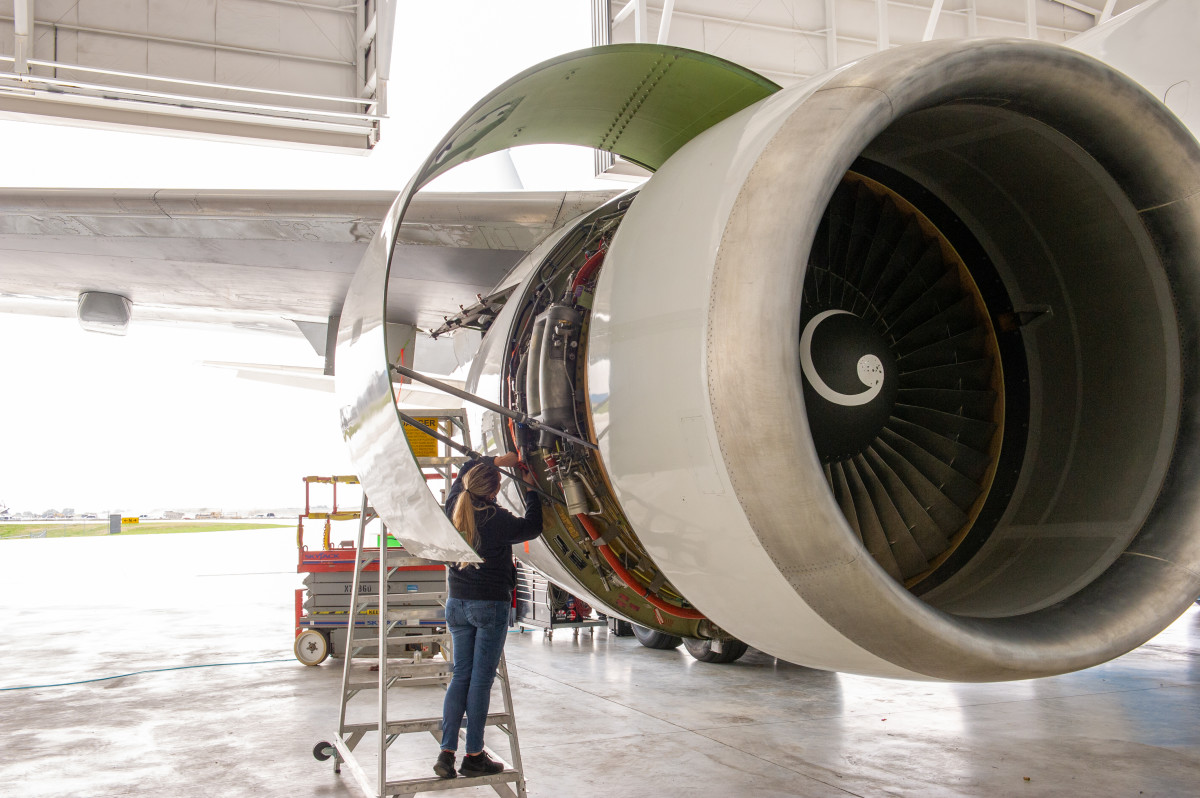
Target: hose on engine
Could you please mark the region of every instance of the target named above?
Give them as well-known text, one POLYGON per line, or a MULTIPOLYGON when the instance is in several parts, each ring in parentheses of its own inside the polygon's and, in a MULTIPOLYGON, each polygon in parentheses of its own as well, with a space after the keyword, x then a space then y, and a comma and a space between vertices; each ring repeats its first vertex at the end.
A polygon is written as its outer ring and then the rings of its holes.
POLYGON ((574 297, 576 290, 586 282, 602 261, 607 251, 605 247, 601 247, 587 260, 576 275, 572 283, 569 293, 570 296, 574 297))
POLYGON ((694 620, 705 620, 705 616, 697 610, 679 607, 672 605, 642 586, 630 572, 623 566, 607 544, 598 542, 600 535, 591 519, 583 514, 577 514, 577 518, 604 558, 620 579, 632 590, 657 609, 675 617, 694 620))

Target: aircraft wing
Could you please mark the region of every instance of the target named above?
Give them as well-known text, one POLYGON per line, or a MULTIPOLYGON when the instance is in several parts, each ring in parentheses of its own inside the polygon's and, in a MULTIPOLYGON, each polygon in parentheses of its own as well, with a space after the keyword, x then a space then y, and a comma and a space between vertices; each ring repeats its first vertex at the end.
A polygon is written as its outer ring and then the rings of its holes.
MULTIPOLYGON (((75 316, 77 295, 88 290, 114 293, 132 300, 134 320, 217 323, 294 332, 297 322, 306 333, 324 339, 324 325, 339 313, 351 279, 396 194, 382 191, 252 191, 22 189, 0 189, 0 311, 75 316)), ((397 289, 389 294, 389 320, 430 329, 489 289, 525 252, 565 222, 599 205, 617 192, 422 193, 412 205, 397 240, 405 255, 395 275, 397 289)))

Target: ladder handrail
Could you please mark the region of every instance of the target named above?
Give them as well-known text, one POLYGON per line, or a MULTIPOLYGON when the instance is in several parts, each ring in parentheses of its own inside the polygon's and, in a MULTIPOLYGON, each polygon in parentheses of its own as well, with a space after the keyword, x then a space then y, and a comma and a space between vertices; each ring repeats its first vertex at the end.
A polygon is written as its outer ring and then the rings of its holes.
MULTIPOLYGON (((367 498, 364 492, 362 499, 362 507, 356 541, 355 566, 352 579, 351 602, 351 610, 348 616, 347 639, 342 679, 342 697, 340 702, 338 737, 342 737, 345 731, 347 706, 348 700, 347 696, 350 680, 351 665, 355 652, 351 649, 354 630, 359 615, 357 599, 362 571, 362 553, 367 521, 367 498)), ((335 772, 340 773, 341 756, 340 751, 335 753, 335 772)))
POLYGON ((378 628, 378 688, 377 692, 379 728, 378 733, 378 761, 377 765, 378 777, 378 791, 382 796, 387 780, 387 750, 389 742, 386 732, 388 675, 387 661, 388 611, 388 583, 391 575, 388 569, 388 552, 390 547, 388 539, 388 531, 385 524, 380 533, 379 562, 378 573, 379 577, 378 628))
MULTIPOLYGON (((389 722, 387 718, 387 693, 389 688, 402 685, 447 684, 448 675, 424 676, 432 667, 435 671, 452 668, 452 663, 423 662, 422 650, 413 651, 411 661, 404 658, 389 667, 388 644, 404 639, 388 637, 399 621, 388 622, 389 600, 403 603, 400 594, 389 594, 389 579, 402 565, 389 565, 388 527, 383 525, 377 557, 364 552, 365 528, 374 517, 364 493, 356 545, 342 677, 338 732, 332 744, 320 743, 314 753, 332 750, 335 772, 339 773, 344 762, 365 793, 373 798, 426 791, 491 786, 498 795, 512 798, 514 784, 516 798, 527 798, 506 657, 502 649, 496 675, 501 680, 504 713, 489 713, 489 721, 508 736, 510 753, 505 770, 494 775, 457 780, 453 783, 432 777, 387 782, 387 750, 400 733, 429 732, 440 742, 439 731, 428 729, 432 719, 424 719, 410 724, 420 727, 409 730, 407 721, 389 722), (356 624, 365 606, 376 602, 378 607, 377 634, 375 638, 378 677, 374 682, 351 682, 351 665, 359 651, 372 644, 369 636, 355 636, 356 624), (377 689, 377 723, 346 723, 348 701, 362 690, 377 689), (371 789, 370 780, 354 753, 354 748, 373 727, 378 735, 378 756, 375 789, 371 789), (373 601, 363 601, 359 593, 365 568, 378 560, 379 591, 373 601)), ((437 641, 444 658, 451 636, 447 625, 441 633, 416 636, 422 643, 437 641)), ((448 593, 435 593, 435 600, 444 607, 448 593)), ((396 555, 401 564, 413 558, 396 555)), ((483 750, 495 756, 486 745, 483 750)))

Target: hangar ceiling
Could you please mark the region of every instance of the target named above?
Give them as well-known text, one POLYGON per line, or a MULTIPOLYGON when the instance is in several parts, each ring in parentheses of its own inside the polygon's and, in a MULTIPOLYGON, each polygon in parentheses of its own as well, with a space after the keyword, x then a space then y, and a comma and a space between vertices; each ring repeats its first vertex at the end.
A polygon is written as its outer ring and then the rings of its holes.
MULTIPOLYGON (((11 0, 0 0, 0 115, 43 115, 90 125, 132 125, 203 136, 231 136, 317 146, 368 148, 375 144, 386 106, 396 0, 11 0)), ((933 38, 973 36, 1016 36, 1061 42, 1135 6, 1143 0, 575 0, 592 4, 595 43, 660 42, 710 52, 759 72, 784 87, 887 47, 933 38)))
POLYGON ((393 0, 53 0, 0 0, 0 115, 33 114, 102 125, 132 125, 204 135, 234 136, 306 145, 366 148, 374 144, 385 105, 394 12, 393 0))
POLYGON ((931 39, 977 36, 1020 37, 1060 43, 1140 4, 1144 0, 653 0, 593 0, 595 43, 658 42, 699 50, 725 58, 760 73, 785 87, 888 47, 931 39))
MULTIPOLYGON (((1149 0, 652 0, 592 0, 592 39, 594 44, 646 42, 674 45, 713 54, 753 70, 785 88, 865 56, 900 45, 938 38, 993 37, 1035 38, 1047 42, 1063 42, 1149 0)), ((645 178, 649 173, 606 152, 595 152, 595 174, 608 177, 645 178)))

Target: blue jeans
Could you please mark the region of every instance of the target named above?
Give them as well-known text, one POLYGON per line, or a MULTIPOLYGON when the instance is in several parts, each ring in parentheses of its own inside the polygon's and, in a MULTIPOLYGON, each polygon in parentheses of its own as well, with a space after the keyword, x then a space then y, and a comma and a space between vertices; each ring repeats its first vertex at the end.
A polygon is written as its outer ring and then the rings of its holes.
POLYGON ((448 599, 445 607, 447 623, 453 639, 453 676, 444 699, 442 750, 457 751, 459 734, 464 714, 467 720, 466 753, 471 754, 483 751, 484 729, 490 701, 490 693, 507 635, 510 601, 448 599))

